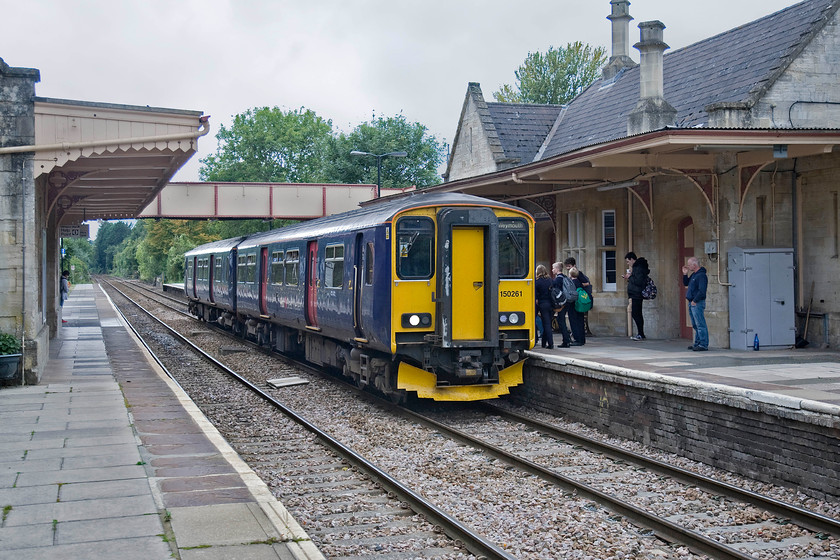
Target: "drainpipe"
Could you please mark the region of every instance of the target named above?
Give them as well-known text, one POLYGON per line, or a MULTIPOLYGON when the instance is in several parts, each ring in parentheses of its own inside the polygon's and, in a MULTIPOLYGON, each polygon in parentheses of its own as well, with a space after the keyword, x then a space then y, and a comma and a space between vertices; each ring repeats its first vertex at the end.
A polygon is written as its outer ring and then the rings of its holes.
POLYGON ((41 145, 13 146, 0 148, 0 154, 6 154, 26 152, 37 152, 78 149, 116 145, 140 143, 152 143, 156 142, 193 139, 206 135, 209 131, 209 116, 201 116, 199 120, 200 125, 198 130, 188 133, 180 133, 152 136, 104 140, 98 140, 69 143, 58 143, 41 145))
POLYGON ((22 294, 21 309, 21 386, 25 386, 25 369, 26 347, 25 331, 26 319, 25 311, 26 307, 26 226, 26 168, 25 159, 21 163, 21 207, 22 229, 22 249, 21 290, 22 294))

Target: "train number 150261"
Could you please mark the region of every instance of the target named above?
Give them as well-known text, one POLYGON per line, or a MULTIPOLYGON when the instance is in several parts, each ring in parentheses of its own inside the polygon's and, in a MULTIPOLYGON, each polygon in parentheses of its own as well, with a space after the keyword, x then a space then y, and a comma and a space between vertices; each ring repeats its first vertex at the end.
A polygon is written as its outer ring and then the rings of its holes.
POLYGON ((522 290, 503 290, 500 292, 500 296, 504 298, 509 298, 520 297, 524 294, 522 290))

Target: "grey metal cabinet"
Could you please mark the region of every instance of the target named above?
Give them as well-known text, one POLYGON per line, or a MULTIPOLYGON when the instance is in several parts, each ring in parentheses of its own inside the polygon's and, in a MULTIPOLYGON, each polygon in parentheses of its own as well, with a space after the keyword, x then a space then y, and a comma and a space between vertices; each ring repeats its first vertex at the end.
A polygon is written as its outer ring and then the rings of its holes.
POLYGON ((777 348, 793 346, 795 342, 795 317, 793 248, 733 248, 728 253, 728 275, 731 286, 729 290, 730 344, 731 349, 753 349, 754 335, 758 334, 761 348, 777 348))

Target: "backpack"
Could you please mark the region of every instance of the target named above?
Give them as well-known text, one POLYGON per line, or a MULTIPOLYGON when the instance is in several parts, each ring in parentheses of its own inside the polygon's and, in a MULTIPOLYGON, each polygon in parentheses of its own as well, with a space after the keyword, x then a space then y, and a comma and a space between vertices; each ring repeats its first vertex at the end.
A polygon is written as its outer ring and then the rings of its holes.
POLYGON ((578 294, 575 288, 574 282, 568 277, 562 274, 562 289, 556 285, 552 285, 551 291, 551 295, 553 302, 555 308, 559 308, 568 303, 572 303, 578 298, 578 294))
POLYGON ((653 280, 648 276, 646 284, 642 291, 642 298, 646 300, 654 300, 657 296, 657 288, 653 280))
POLYGON ((575 302, 575 310, 580 313, 585 313, 589 311, 593 306, 593 302, 592 298, 589 294, 585 289, 581 287, 577 289, 577 298, 575 302))
POLYGON ((552 285, 550 293, 552 304, 555 309, 562 307, 567 301, 563 292, 561 288, 557 286, 552 285))

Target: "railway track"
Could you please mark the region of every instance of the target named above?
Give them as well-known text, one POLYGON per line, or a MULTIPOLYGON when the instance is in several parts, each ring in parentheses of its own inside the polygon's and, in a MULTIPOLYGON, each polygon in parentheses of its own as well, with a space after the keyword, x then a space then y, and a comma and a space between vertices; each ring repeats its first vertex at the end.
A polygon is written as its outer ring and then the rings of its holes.
POLYGON ((443 558, 464 558, 472 552, 482 558, 511 560, 511 556, 422 498, 417 496, 360 456, 235 372, 179 335, 113 284, 109 283, 108 293, 156 359, 188 393, 215 425, 229 427, 220 430, 227 440, 284 501, 325 554, 331 558, 368 558, 373 553, 390 552, 389 558, 415 558, 419 554, 443 558), (229 379, 234 379, 240 383, 232 389, 229 379))
MULTIPOLYGON (((417 439, 440 440, 440 430, 472 448, 454 447, 448 439, 430 460, 427 456, 399 461, 386 469, 402 480, 412 480, 418 495, 424 494, 458 516, 473 519, 482 506, 472 506, 472 517, 451 502, 450 494, 461 495, 460 500, 476 500, 468 492, 483 493, 478 480, 465 485, 455 473, 454 492, 430 488, 427 479, 417 481, 418 469, 432 469, 441 485, 448 484, 435 462, 460 456, 467 465, 480 466, 478 478, 493 478, 498 470, 519 469, 515 478, 546 489, 548 495, 559 496, 556 508, 576 512, 585 511, 597 519, 605 550, 618 549, 614 556, 601 552, 593 557, 685 557, 687 548, 713 558, 839 558, 836 520, 758 496, 745 494, 735 487, 712 480, 697 480, 691 472, 650 463, 643 457, 599 445, 584 458, 582 447, 596 445, 569 434, 560 434, 556 427, 539 425, 526 418, 511 416, 499 408, 448 407, 436 405, 421 420, 437 432, 429 437, 404 433, 396 436, 396 447, 417 439), (619 524, 629 534, 618 537, 624 548, 615 546, 612 536, 619 524), (592 499, 620 515, 591 506, 592 499), (646 529, 633 529, 627 519, 646 529), (656 537, 679 544, 670 545, 656 537), (480 448, 481 458, 473 456, 480 448), (591 505, 580 505, 581 498, 591 505)), ((586 532, 575 531, 570 538, 559 528, 570 524, 556 518, 553 525, 540 523, 546 542, 541 545, 514 543, 516 531, 491 521, 477 525, 505 549, 522 558, 542 558, 562 551, 564 539, 583 545, 570 544, 572 552, 588 544, 586 532)), ((271 455, 273 440, 245 438, 238 442, 236 433, 228 439, 250 463, 260 465, 271 455)), ((387 443, 374 440, 370 430, 354 427, 349 434, 335 436, 357 449, 369 449, 377 461, 387 443)), ((525 498, 511 495, 508 487, 520 484, 508 482, 505 491, 496 495, 522 502, 534 501, 531 518, 556 517, 544 503, 524 492, 525 498)), ((356 404, 362 411, 351 412, 347 423, 353 424, 363 417, 385 416, 386 404, 356 404)), ((311 504, 311 500, 300 490, 281 492, 285 504, 311 504)), ((330 529, 321 535, 325 547, 336 539, 353 541, 352 534, 330 529)), ((299 460, 304 471, 285 470, 268 474, 282 480, 287 473, 301 472, 300 478, 307 480, 306 454, 299 460)), ((312 403, 297 403, 312 418, 312 403)), ((416 425, 420 418, 416 416, 407 422, 416 425)), ((466 468, 461 465, 447 470, 457 471, 466 468)), ((495 515, 505 516, 504 506, 495 515)), ((355 497, 346 501, 345 505, 357 502, 355 497)))

